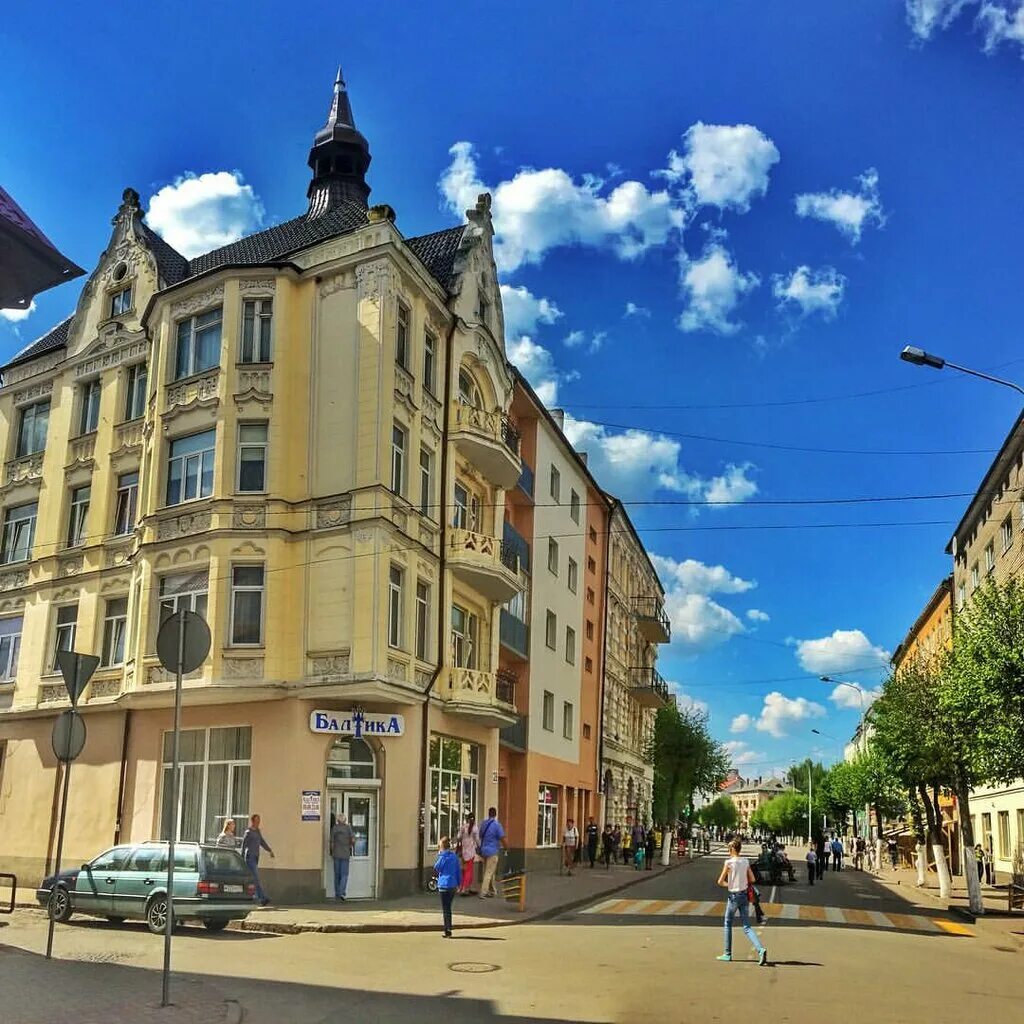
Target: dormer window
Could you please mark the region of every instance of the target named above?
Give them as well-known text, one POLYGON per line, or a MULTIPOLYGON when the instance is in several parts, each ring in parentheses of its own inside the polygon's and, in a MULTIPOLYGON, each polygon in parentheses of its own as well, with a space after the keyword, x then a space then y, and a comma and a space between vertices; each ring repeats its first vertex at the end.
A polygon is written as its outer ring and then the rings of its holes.
POLYGON ((133 287, 129 284, 128 286, 112 294, 111 298, 110 315, 112 317, 120 316, 130 311, 132 307, 133 293, 133 287))

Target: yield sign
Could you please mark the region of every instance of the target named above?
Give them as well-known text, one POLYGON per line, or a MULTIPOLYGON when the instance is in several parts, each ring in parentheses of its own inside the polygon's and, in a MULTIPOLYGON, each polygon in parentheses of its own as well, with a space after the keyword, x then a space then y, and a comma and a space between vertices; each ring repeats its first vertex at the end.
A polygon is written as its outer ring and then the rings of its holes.
POLYGON ((57 652, 56 660, 62 674, 72 707, 77 706, 78 699, 98 666, 100 660, 97 656, 62 650, 57 652))

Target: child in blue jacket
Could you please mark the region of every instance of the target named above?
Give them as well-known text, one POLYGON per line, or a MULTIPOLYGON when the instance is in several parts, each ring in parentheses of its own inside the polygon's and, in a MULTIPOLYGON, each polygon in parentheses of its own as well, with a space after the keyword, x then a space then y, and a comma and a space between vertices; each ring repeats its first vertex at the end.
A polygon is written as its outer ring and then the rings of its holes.
POLYGON ((452 935, 452 903, 460 883, 461 867, 457 855, 452 851, 449 838, 445 836, 440 839, 440 850, 434 864, 434 869, 437 879, 437 885, 441 900, 444 932, 443 936, 449 939, 452 935))

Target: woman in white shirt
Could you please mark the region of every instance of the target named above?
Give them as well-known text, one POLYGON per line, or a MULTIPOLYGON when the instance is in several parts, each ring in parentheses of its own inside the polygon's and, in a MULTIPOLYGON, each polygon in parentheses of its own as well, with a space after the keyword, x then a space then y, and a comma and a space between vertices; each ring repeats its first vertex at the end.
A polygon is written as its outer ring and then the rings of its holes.
POLYGON ((576 849, 579 843, 579 833, 574 824, 573 819, 569 818, 567 821, 565 830, 563 834, 562 841, 563 861, 561 867, 567 870, 569 876, 571 876, 573 867, 576 849))
POLYGON ((755 878, 747 858, 741 857, 742 841, 737 838, 732 840, 729 847, 731 855, 725 862, 717 883, 721 887, 727 888, 728 894, 724 922, 724 954, 716 958, 721 961, 732 961, 732 920, 734 915, 738 910, 744 932, 757 952, 759 964, 763 966, 767 964, 767 950, 761 943, 749 923, 748 904, 748 887, 754 884, 755 878))

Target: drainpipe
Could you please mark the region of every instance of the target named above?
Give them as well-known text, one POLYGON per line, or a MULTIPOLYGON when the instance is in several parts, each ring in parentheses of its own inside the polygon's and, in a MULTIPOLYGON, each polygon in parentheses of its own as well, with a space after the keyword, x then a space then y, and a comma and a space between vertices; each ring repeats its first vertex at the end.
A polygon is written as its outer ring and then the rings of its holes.
POLYGON ((113 845, 121 844, 123 823, 123 806, 126 783, 128 750, 131 730, 131 719, 132 713, 130 709, 126 709, 124 716, 122 744, 118 791, 116 803, 116 813, 113 845))
POLYGON ((445 595, 448 524, 446 499, 447 495, 448 460, 450 419, 451 369, 454 335, 459 321, 454 309, 454 296, 446 304, 451 316, 451 324, 445 340, 444 378, 441 455, 439 471, 440 485, 439 520, 440 524, 439 545, 439 576, 437 615, 437 663, 423 694, 424 698, 422 718, 421 737, 419 837, 417 859, 419 887, 425 888, 425 858, 427 819, 427 781, 429 770, 429 718, 430 696, 443 668, 446 633, 445 595))
POLYGON ((605 800, 603 815, 604 821, 608 821, 607 795, 604 790, 603 756, 605 732, 605 686, 607 666, 607 634, 610 581, 610 537, 612 522, 613 507, 608 509, 606 528, 604 532, 603 553, 605 564, 605 581, 603 597, 601 668, 599 680, 599 708, 601 719, 599 723, 598 762, 598 791, 604 794, 605 800))

